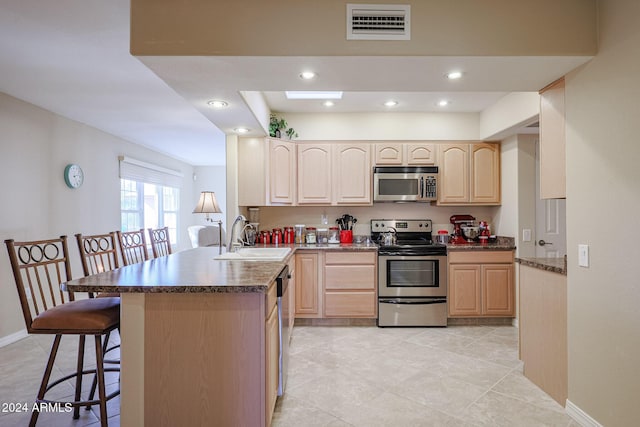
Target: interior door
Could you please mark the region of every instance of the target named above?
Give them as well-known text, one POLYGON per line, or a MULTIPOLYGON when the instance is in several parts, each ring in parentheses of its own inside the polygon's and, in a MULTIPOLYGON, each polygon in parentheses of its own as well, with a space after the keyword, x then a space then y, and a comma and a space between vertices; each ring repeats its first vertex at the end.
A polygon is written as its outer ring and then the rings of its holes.
POLYGON ((539 141, 536 146, 536 220, 535 231, 536 257, 558 258, 563 256, 567 253, 566 248, 566 199, 540 199, 540 149, 539 141))

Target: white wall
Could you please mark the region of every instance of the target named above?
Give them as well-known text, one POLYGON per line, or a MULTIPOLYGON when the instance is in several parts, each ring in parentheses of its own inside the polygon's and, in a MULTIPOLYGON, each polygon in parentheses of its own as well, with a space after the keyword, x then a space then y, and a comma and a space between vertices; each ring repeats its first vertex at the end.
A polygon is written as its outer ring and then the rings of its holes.
MULTIPOLYGON (((92 234, 109 232, 120 228, 120 183, 118 175, 118 155, 124 155, 182 172, 184 176, 182 184, 180 238, 177 250, 190 247, 186 227, 191 224, 192 211, 197 201, 193 194, 193 170, 191 166, 74 121, 69 120, 0 92, 0 174, 2 207, 0 211, 0 239, 28 240, 50 238, 66 235, 72 238, 75 233, 92 234), (74 190, 67 188, 62 177, 65 165, 72 162, 80 164, 85 174, 85 182, 81 188, 74 190)), ((6 249, 2 249, 0 262, 0 346, 4 338, 25 329, 6 249)), ((73 262, 73 276, 82 276, 77 246, 71 239, 69 247, 73 262)))
POLYGON ((371 141, 380 140, 479 140, 479 114, 475 113, 330 113, 323 114, 287 113, 282 115, 287 121, 290 127, 294 128, 299 135, 299 140, 367 140, 371 141))
POLYGON ((640 358, 640 281, 636 267, 640 258, 640 247, 635 236, 628 233, 637 223, 635 216, 640 210, 640 144, 638 140, 638 113, 640 109, 640 56, 637 51, 640 44, 640 3, 635 0, 608 0, 599 2, 600 43, 599 54, 590 62, 566 77, 567 160, 567 200, 569 401, 604 426, 635 426, 640 421, 640 376, 638 366, 640 358), (577 244, 589 244, 590 267, 586 268, 577 265, 577 244))

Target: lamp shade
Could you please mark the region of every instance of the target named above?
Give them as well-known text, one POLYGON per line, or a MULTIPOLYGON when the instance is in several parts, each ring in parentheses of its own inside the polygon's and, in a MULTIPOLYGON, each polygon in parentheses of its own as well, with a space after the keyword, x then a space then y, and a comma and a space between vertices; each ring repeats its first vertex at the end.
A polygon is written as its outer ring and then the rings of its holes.
POLYGON ((206 191, 202 191, 197 205, 193 211, 193 213, 203 213, 207 214, 212 213, 222 213, 215 196, 215 192, 206 191))

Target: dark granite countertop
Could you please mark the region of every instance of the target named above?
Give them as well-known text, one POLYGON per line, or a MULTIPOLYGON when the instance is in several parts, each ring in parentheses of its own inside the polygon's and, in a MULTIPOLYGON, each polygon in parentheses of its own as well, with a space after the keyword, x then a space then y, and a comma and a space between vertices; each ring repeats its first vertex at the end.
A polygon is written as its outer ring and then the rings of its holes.
MULTIPOLYGON (((340 244, 338 245, 279 245, 279 247, 290 247, 293 251, 282 261, 230 260, 216 260, 215 257, 220 253, 218 247, 206 247, 191 249, 99 274, 70 281, 63 285, 64 290, 76 292, 160 293, 227 293, 266 292, 271 284, 296 251, 313 250, 377 251, 377 244, 340 244)), ((261 247, 277 247, 274 245, 265 245, 261 247)))
POLYGON ((498 236, 496 242, 484 243, 476 243, 476 242, 460 244, 455 244, 451 243, 447 244, 447 251, 469 250, 473 251, 478 250, 492 250, 496 251, 509 250, 516 250, 515 239, 511 237, 498 236))
POLYGON ((566 256, 563 258, 540 258, 530 257, 520 258, 516 258, 515 261, 523 265, 543 270, 561 274, 567 275, 566 256))
POLYGON ((202 247, 179 252, 140 263, 122 267, 114 270, 70 281, 63 285, 63 290, 78 292, 158 293, 241 293, 252 292, 265 293, 278 275, 290 257, 290 255, 281 262, 261 261, 215 260, 219 250, 217 247, 202 247))

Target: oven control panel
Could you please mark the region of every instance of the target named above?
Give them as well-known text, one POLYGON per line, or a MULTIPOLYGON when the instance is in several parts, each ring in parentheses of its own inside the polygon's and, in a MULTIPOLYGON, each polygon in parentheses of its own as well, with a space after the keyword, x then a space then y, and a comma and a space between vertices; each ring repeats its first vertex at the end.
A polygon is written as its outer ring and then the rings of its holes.
POLYGON ((371 229, 372 233, 387 232, 391 228, 395 229, 398 233, 405 232, 432 232, 432 221, 428 219, 424 220, 409 219, 405 220, 383 219, 371 219, 371 229))

